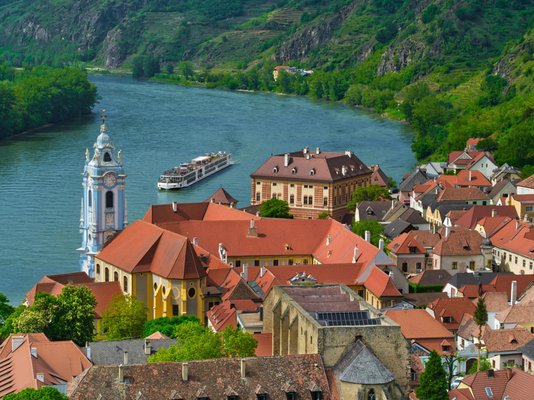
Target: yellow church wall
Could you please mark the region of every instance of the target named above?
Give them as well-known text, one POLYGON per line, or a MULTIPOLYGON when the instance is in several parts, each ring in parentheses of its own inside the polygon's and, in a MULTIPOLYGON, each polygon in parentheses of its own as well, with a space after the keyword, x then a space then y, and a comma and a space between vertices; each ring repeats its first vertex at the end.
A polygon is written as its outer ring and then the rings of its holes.
POLYGON ((265 256, 242 257, 240 256, 229 256, 227 261, 235 266, 236 266, 238 261, 241 266, 245 263, 249 266, 274 266, 274 260, 277 260, 279 266, 286 265, 291 265, 314 264, 314 258, 310 255, 293 255, 289 256, 284 254, 283 255, 265 256))

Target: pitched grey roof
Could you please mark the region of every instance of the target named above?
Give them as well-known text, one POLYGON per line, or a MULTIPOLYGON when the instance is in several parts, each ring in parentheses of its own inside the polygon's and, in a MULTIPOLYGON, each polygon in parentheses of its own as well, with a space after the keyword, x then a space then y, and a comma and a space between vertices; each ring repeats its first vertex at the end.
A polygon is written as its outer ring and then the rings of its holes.
POLYGON ((457 273, 450 278, 448 282, 450 285, 459 289, 467 285, 489 284, 498 273, 489 272, 477 273, 476 275, 472 273, 464 272, 466 273, 457 273))
POLYGON ((384 231, 384 235, 388 237, 389 239, 393 239, 405 232, 407 232, 413 229, 412 225, 409 223, 401 219, 399 219, 385 226, 384 231))
POLYGON ((391 209, 392 201, 362 201, 357 205, 357 209, 359 212, 360 220, 374 220, 381 221, 388 211, 391 209))
POLYGON ((145 339, 137 339, 133 340, 127 340, 107 341, 93 342, 89 343, 90 353, 87 357, 96 365, 115 365, 124 363, 124 352, 128 350, 128 364, 141 364, 146 363, 149 355, 154 353, 158 350, 163 347, 167 348, 171 345, 176 343, 176 339, 168 339, 146 340, 150 345, 151 349, 150 354, 145 354, 145 339))
POLYGON ((518 349, 521 353, 531 359, 534 359, 534 339, 530 341, 529 342, 518 349))
POLYGON ((489 192, 489 197, 493 198, 498 195, 499 195, 500 191, 506 187, 509 184, 513 186, 514 186, 509 180, 503 179, 495 184, 492 189, 490 193, 489 192))
POLYGON ((414 186, 428 181, 429 179, 426 173, 420 170, 421 169, 416 169, 413 173, 408 176, 405 180, 403 180, 398 189, 402 192, 408 192, 412 191, 414 186))
POLYGON ((361 384, 384 384, 394 381, 394 376, 366 346, 358 339, 349 349, 345 355, 341 359, 334 368, 334 373, 341 381, 350 383, 361 384))
POLYGON ((428 223, 421 215, 417 210, 410 208, 404 212, 399 218, 409 223, 418 225, 423 224, 428 224, 428 223))

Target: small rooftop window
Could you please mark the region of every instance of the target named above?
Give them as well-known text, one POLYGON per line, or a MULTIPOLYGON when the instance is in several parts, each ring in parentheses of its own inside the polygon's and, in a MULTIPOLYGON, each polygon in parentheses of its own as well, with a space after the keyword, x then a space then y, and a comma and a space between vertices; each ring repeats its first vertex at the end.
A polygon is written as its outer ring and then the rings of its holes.
POLYGON ((312 168, 309 173, 311 176, 315 175, 316 172, 315 169, 312 168))
POLYGON ((292 391, 290 392, 286 392, 286 399, 289 400, 297 400, 297 393, 292 391))
POLYGON ((291 171, 292 174, 296 174, 297 172, 297 168, 295 167, 293 167, 291 171))
POLYGON ((316 390, 315 391, 311 391, 311 399, 314 400, 323 400, 322 391, 316 390))
POLYGON ((278 166, 275 166, 273 169, 273 173, 275 173, 279 172, 279 170, 278 166))
POLYGON ((491 387, 485 387, 485 391, 488 398, 492 398, 494 397, 491 387))

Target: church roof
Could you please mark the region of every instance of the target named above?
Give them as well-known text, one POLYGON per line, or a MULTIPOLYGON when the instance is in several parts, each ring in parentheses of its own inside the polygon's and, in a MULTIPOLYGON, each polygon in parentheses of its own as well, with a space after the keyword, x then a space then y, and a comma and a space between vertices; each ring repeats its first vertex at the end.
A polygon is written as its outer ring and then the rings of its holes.
POLYGON ((345 355, 334 368, 334 372, 341 381, 351 383, 358 384, 379 385, 388 383, 394 381, 394 376, 366 346, 358 339, 349 349, 345 355))
POLYGON ((170 279, 194 279, 206 276, 206 271, 195 251, 192 244, 184 236, 171 232, 149 223, 139 220, 128 226, 122 231, 110 242, 104 248, 96 257, 130 273, 151 272, 162 277, 170 279))

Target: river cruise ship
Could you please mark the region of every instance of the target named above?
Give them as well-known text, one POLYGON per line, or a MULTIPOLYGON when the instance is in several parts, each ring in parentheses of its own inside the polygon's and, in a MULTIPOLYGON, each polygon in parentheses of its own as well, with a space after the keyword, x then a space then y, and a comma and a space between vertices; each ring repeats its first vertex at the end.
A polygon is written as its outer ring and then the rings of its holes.
POLYGON ((232 164, 231 154, 226 152, 220 152, 214 153, 210 153, 194 158, 188 163, 183 163, 178 166, 166 171, 161 174, 157 186, 160 189, 167 190, 184 188, 192 185, 211 175, 212 175, 232 164))

